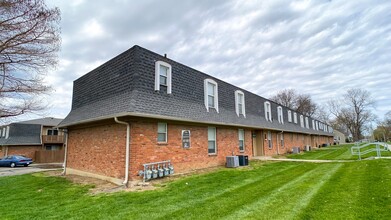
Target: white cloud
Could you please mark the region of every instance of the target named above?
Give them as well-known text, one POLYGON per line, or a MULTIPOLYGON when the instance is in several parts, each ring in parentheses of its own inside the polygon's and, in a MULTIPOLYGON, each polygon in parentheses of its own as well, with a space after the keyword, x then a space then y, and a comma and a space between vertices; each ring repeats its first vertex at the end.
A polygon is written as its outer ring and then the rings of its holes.
POLYGON ((62 10, 62 25, 63 47, 60 57, 61 61, 58 70, 47 80, 57 89, 52 101, 57 107, 52 108, 53 114, 65 116, 71 105, 71 88, 72 81, 123 51, 136 44, 161 54, 167 53, 170 58, 267 98, 283 88, 293 88, 309 94, 321 104, 332 98, 336 98, 345 92, 347 88, 357 87, 369 90, 378 101, 378 107, 375 113, 381 117, 386 111, 391 109, 391 62, 391 43, 391 2, 366 0, 354 1, 290 1, 286 0, 266 1, 173 1, 145 1, 133 2, 113 0, 88 2, 84 1, 62 2, 55 2, 62 10))

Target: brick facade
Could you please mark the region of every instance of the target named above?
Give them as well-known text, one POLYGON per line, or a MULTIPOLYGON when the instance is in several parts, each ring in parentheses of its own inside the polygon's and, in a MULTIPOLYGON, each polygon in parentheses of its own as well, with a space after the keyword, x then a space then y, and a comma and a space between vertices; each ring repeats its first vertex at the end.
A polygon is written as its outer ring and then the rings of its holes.
POLYGON ((1 152, 4 157, 6 153, 6 148, 8 148, 8 155, 22 155, 33 159, 34 162, 35 158, 35 152, 39 150, 42 150, 42 146, 38 146, 34 145, 35 146, 5 146, 1 152))
MULTIPOLYGON (((138 171, 143 169, 142 164, 167 160, 171 160, 177 173, 183 173, 198 169, 224 165, 226 161, 226 156, 245 154, 251 159, 254 155, 253 150, 254 130, 244 128, 245 136, 244 140, 245 146, 244 152, 239 152, 238 127, 209 125, 210 126, 216 127, 217 155, 208 155, 208 125, 150 119, 138 118, 128 118, 127 121, 131 124, 130 149, 130 180, 141 179, 138 176, 138 171), (157 140, 157 128, 158 122, 167 123, 167 143, 159 143, 157 140), (188 150, 182 147, 182 130, 190 130, 191 134, 191 146, 188 150)), ((118 124, 112 120, 97 124, 93 124, 83 127, 75 127, 69 128, 68 145, 68 153, 67 168, 68 168, 115 178, 120 179, 124 178, 126 135, 126 125, 118 124)), ((293 146, 299 146, 304 149, 306 135, 287 133, 284 134, 284 147, 281 147, 280 137, 281 133, 273 131, 272 136, 273 147, 269 150, 266 139, 262 136, 264 147, 264 155, 269 156, 277 154, 277 147, 279 154, 290 152, 293 146)), ((267 131, 261 131, 262 135, 267 134, 267 131)))
POLYGON ((124 177, 125 152, 126 136, 126 127, 123 125, 111 123, 109 124, 78 128, 73 128, 69 130, 67 160, 67 166, 74 169, 106 176, 114 177, 119 179, 124 177))

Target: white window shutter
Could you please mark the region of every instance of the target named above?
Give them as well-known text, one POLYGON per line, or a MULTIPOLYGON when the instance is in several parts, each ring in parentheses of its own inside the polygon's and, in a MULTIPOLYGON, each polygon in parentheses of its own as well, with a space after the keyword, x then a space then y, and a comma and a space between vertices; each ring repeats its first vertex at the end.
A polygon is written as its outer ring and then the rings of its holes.
POLYGON ((160 63, 158 60, 155 64, 155 91, 159 91, 160 89, 160 77, 159 73, 160 69, 160 63))
POLYGON ((204 81, 204 103, 207 110, 209 113, 208 100, 208 83, 207 79, 205 80, 204 81))
POLYGON ((235 91, 235 110, 238 117, 239 115, 239 99, 238 101, 239 98, 238 91, 235 91))
POLYGON ((169 70, 167 80, 167 93, 170 94, 172 93, 172 70, 171 66, 169 66, 169 70))

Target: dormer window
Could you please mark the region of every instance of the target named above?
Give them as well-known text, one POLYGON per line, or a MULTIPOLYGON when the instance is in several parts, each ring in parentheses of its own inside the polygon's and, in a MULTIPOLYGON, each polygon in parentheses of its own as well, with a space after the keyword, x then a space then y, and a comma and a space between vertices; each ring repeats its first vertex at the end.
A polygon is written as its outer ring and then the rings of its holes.
POLYGON ((308 117, 305 117, 305 124, 307 129, 309 129, 309 121, 308 117))
POLYGON ((281 106, 280 106, 278 107, 277 108, 278 118, 278 122, 282 124, 284 124, 283 115, 283 110, 281 106))
POLYGON ((155 64, 155 91, 159 91, 161 87, 162 86, 167 87, 167 94, 171 94, 172 90, 171 87, 172 70, 171 65, 165 62, 161 61, 157 61, 155 64))
POLYGON ((243 115, 245 117, 246 117, 245 108, 245 103, 244 94, 243 92, 238 90, 239 91, 235 91, 235 107, 236 113, 238 116, 243 115))
POLYGON ((297 123, 297 113, 295 112, 293 113, 294 119, 294 123, 298 124, 297 123))
POLYGON ((304 127, 304 119, 303 115, 300 115, 300 123, 301 127, 304 127))
POLYGON ((204 98, 205 106, 208 112, 209 112, 209 109, 212 108, 216 109, 217 112, 219 112, 218 107, 218 86, 216 82, 214 80, 210 79, 205 79, 204 84, 204 98))
POLYGON ((287 111, 288 117, 288 122, 292 122, 292 114, 291 110, 289 110, 287 111))
POLYGON ((316 130, 315 126, 315 122, 316 121, 312 120, 312 126, 313 130, 316 130))
POLYGON ((265 119, 268 121, 272 122, 271 107, 271 106, 270 102, 266 101, 264 104, 265 114, 265 119))

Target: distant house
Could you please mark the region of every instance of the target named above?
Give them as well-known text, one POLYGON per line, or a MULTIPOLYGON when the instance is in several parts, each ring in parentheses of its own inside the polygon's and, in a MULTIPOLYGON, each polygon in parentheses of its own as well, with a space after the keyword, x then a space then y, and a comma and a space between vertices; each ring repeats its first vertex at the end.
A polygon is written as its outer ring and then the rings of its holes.
POLYGON ((247 155, 251 158, 258 156, 282 154, 292 151, 293 146, 303 149, 308 145, 314 147, 324 144, 330 144, 333 140, 333 129, 325 123, 294 111, 255 94, 145 49, 135 46, 74 81, 72 108, 67 117, 61 122, 60 127, 68 129, 66 172, 93 176, 107 179, 118 183, 132 179, 139 179, 138 172, 143 169, 143 164, 169 160, 177 172, 182 172, 225 164, 227 155, 247 155))
POLYGON ((341 144, 345 144, 346 142, 346 138, 345 134, 337 130, 335 130, 333 131, 334 137, 334 143, 338 145, 341 144))
POLYGON ((0 126, 0 157, 4 156, 17 154, 18 155, 22 155, 36 159, 36 152, 44 150, 53 151, 58 150, 62 150, 64 145, 64 135, 62 131, 57 129, 56 126, 63 120, 61 119, 48 117, 44 118, 13 123, 4 126, 0 126))

